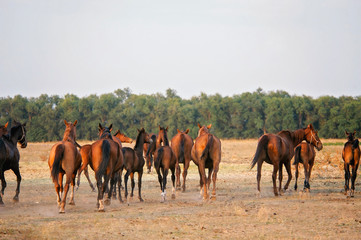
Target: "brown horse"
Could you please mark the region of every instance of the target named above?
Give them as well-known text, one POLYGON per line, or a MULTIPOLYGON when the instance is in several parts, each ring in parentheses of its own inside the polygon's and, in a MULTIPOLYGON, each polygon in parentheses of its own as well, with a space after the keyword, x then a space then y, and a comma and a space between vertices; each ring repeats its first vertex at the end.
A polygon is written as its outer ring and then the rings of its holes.
POLYGON ((284 191, 287 189, 292 178, 291 167, 291 160, 294 155, 294 148, 304 140, 316 147, 317 150, 321 150, 323 146, 317 134, 311 123, 306 128, 300 129, 293 131, 284 130, 276 134, 266 134, 259 138, 257 149, 255 156, 251 164, 251 170, 257 162, 257 187, 260 194, 260 185, 261 173, 262 165, 264 161, 270 164, 273 164, 273 172, 272 176, 274 192, 275 196, 279 195, 276 185, 276 180, 278 169, 279 171, 279 191, 281 194, 282 172, 282 166, 284 165, 287 171, 288 175, 288 180, 284 187, 284 191))
MULTIPOLYGON (((110 189, 105 204, 110 204, 112 190, 115 180, 114 176, 120 170, 123 165, 123 156, 120 149, 119 144, 113 140, 111 133, 112 128, 112 124, 108 127, 104 127, 99 123, 99 140, 93 143, 91 149, 91 156, 88 160, 91 167, 94 170, 97 183, 98 193, 97 201, 98 211, 104 211, 104 204, 103 197, 106 189, 110 179, 110 189)), ((87 165, 82 165, 82 171, 86 166, 87 165)))
POLYGON ((198 135, 192 148, 191 155, 194 162, 198 167, 200 177, 200 181, 201 195, 203 190, 203 199, 205 200, 209 198, 208 191, 212 175, 213 182, 212 199, 216 199, 216 184, 217 174, 219 170, 219 165, 221 161, 221 141, 214 135, 209 133, 209 129, 211 128, 211 124, 207 126, 202 126, 198 123, 199 130, 198 135), (205 168, 208 168, 208 181, 207 179, 205 171, 205 168))
POLYGON ((82 160, 82 166, 85 166, 83 170, 83 168, 79 168, 78 172, 77 189, 77 191, 80 185, 80 180, 81 172, 84 171, 84 175, 85 175, 92 190, 94 193, 95 189, 94 186, 91 181, 89 177, 88 168, 89 160, 91 156, 91 149, 92 145, 90 144, 86 144, 82 146, 81 145, 80 152, 82 160))
POLYGON ((153 133, 149 134, 149 135, 152 141, 150 142, 152 143, 144 143, 143 148, 143 150, 146 162, 147 172, 147 173, 151 173, 153 162, 153 157, 156 147, 156 140, 157 136, 153 133))
POLYGON ((297 190, 297 182, 299 174, 299 170, 298 167, 300 163, 303 164, 304 168, 305 181, 304 182, 304 191, 310 191, 310 186, 309 182, 311 175, 312 168, 314 164, 315 155, 316 155, 314 148, 314 146, 305 142, 301 142, 295 149, 294 163, 296 171, 295 172, 296 177, 294 189, 297 190))
POLYGON ((171 170, 172 175, 171 177, 173 185, 172 192, 172 199, 175 199, 175 175, 176 159, 171 147, 170 148, 167 133, 168 127, 166 128, 159 126, 159 132, 156 141, 156 149, 154 155, 154 166, 156 170, 161 189, 161 202, 164 202, 166 199, 166 187, 168 171, 171 170), (163 142, 164 146, 161 146, 163 142))
POLYGON ((359 140, 355 138, 356 130, 352 133, 347 133, 349 132, 345 131, 347 138, 348 141, 344 144, 344 147, 342 153, 342 157, 344 161, 345 179, 345 195, 347 195, 347 191, 350 190, 349 185, 350 177, 351 179, 351 186, 350 197, 354 197, 355 183, 356 178, 357 174, 357 170, 359 165, 360 159, 360 153, 359 140), (350 169, 349 168, 351 164, 352 170, 352 177, 350 171, 350 169))
POLYGON ((7 185, 5 179, 4 172, 10 169, 13 171, 17 178, 17 184, 16 193, 13 199, 15 202, 19 201, 20 185, 21 181, 21 177, 19 167, 20 154, 17 148, 17 143, 21 144, 21 148, 27 148, 26 132, 25 128, 26 124, 22 124, 14 121, 14 126, 10 128, 10 133, 7 133, 7 123, 4 131, 2 132, 6 134, 0 137, 0 176, 2 187, 0 194, 0 205, 3 205, 2 195, 4 195, 4 191, 7 185))
POLYGON ((124 167, 126 171, 124 176, 125 190, 125 197, 129 205, 128 192, 127 186, 129 175, 131 178, 131 192, 130 197, 133 197, 134 187, 135 187, 134 174, 136 171, 138 174, 138 191, 139 195, 138 197, 141 202, 143 202, 141 195, 141 189, 142 181, 143 169, 145 162, 143 155, 143 146, 145 142, 150 143, 151 141, 149 135, 145 131, 143 127, 140 131, 138 128, 138 135, 136 139, 136 143, 134 149, 127 147, 123 147, 122 151, 124 158, 124 167))
POLYGON ((176 158, 176 184, 179 189, 181 185, 180 182, 180 175, 181 169, 179 165, 180 164, 184 164, 183 174, 183 180, 182 191, 184 192, 186 188, 185 182, 186 182, 187 171, 189 167, 191 159, 191 152, 193 145, 193 139, 188 135, 189 129, 188 129, 184 132, 182 132, 178 129, 177 128, 178 133, 172 138, 171 143, 171 147, 176 158))
POLYGON ((74 191, 75 179, 76 173, 81 164, 81 155, 77 149, 76 142, 76 128, 77 120, 73 123, 64 120, 66 127, 64 134, 63 140, 55 144, 51 149, 48 161, 52 179, 54 183, 57 196, 57 200, 59 207, 60 205, 59 213, 65 213, 65 209, 66 199, 69 188, 70 183, 72 187, 70 205, 74 205, 74 191), (60 195, 63 191, 63 175, 66 174, 66 181, 65 183, 63 199, 61 199, 60 195))

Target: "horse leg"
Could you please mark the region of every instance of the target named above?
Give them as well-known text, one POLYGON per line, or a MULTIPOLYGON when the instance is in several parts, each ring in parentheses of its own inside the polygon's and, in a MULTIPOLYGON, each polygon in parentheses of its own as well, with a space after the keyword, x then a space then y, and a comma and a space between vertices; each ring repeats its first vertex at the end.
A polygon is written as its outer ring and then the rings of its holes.
POLYGON ((107 197, 104 202, 105 205, 110 205, 111 201, 112 194, 114 186, 116 181, 115 182, 116 178, 115 180, 116 176, 116 174, 112 174, 110 178, 110 186, 109 191, 107 197))
MULTIPOLYGON (((92 192, 95 192, 95 188, 92 183, 89 176, 88 169, 87 167, 84 171, 84 175, 85 175, 88 181, 90 188, 91 186, 92 192)), ((79 180, 77 181, 80 181, 80 178, 78 178, 79 180)), ((80 177, 80 174, 79 175, 80 177)))
POLYGON ((105 211, 104 206, 104 200, 103 200, 105 192, 106 192, 109 182, 111 176, 109 175, 111 174, 105 174, 104 177, 104 181, 101 186, 101 192, 99 198, 100 196, 99 201, 99 206, 98 210, 99 212, 103 212, 105 211))
POLYGON ((59 213, 65 213, 65 211, 66 199, 69 188, 69 186, 72 181, 72 176, 69 174, 67 174, 66 177, 66 182, 64 187, 64 191, 63 198, 60 205, 59 213))
POLYGON ((175 168, 172 168, 170 169, 171 171, 172 176, 171 174, 172 184, 172 199, 175 199, 176 198, 175 191, 176 193, 175 182, 175 178, 176 180, 175 173, 175 168))
POLYGON ((75 185, 76 171, 75 171, 72 176, 71 187, 72 187, 70 199, 69 205, 75 205, 74 198, 74 189, 75 185))
POLYGON ((183 174, 183 182, 182 191, 185 192, 186 188, 186 180, 187 172, 189 167, 190 161, 185 160, 183 172, 182 176, 183 174))
POLYGON ((4 172, 5 171, 1 170, 0 175, 2 187, 0 194, 3 196, 4 195, 4 191, 7 185, 4 174, 4 172))
POLYGON ((117 180, 118 184, 117 183, 118 187, 118 198, 121 203, 123 202, 121 195, 121 188, 122 180, 121 182, 122 176, 122 170, 120 170, 119 175, 117 180))
POLYGON ((351 187, 350 197, 354 197, 355 184, 356 176, 357 178, 357 173, 358 165, 355 165, 352 169, 351 187))
MULTIPOLYGON (((0 178, 3 185, 4 173, 2 169, 1 167, 0 170, 0 178)), ((2 199, 2 194, 3 196, 2 191, 0 191, 0 206, 4 204, 3 200, 2 199)))
POLYGON ((283 163, 280 163, 279 166, 279 191, 278 189, 280 196, 282 193, 282 187, 283 171, 283 163))
POLYGON ((179 162, 177 161, 175 169, 176 169, 176 186, 179 190, 181 186, 180 180, 180 176, 181 168, 179 162))
POLYGON ((310 191, 310 186, 309 182, 311 177, 311 173, 314 162, 312 161, 310 162, 309 163, 308 178, 308 188, 310 191))
POLYGON ((284 187, 284 191, 286 191, 287 190, 292 178, 291 166, 291 162, 290 160, 285 164, 286 172, 287 170, 288 178, 286 184, 284 187))
POLYGON ((134 179, 134 173, 133 171, 130 175, 131 181, 131 192, 130 197, 132 198, 134 195, 135 182, 134 179))
POLYGON ((210 167, 208 170, 207 184, 207 188, 209 191, 210 187, 211 180, 213 169, 213 167, 210 167))
POLYGON ((139 196, 138 197, 140 201, 141 202, 143 202, 144 201, 141 196, 141 192, 142 180, 143 170, 140 170, 138 173, 138 192, 139 196))
POLYGON ((160 185, 161 193, 163 188, 162 187, 162 181, 163 183, 161 172, 160 174, 160 169, 158 168, 156 168, 157 176, 158 174, 158 180, 160 185))
POLYGON ((201 186, 201 188, 203 187, 203 200, 204 200, 208 199, 207 186, 207 180, 205 172, 205 167, 203 162, 201 160, 199 163, 199 171, 202 181, 201 179, 203 186, 201 186))
POLYGON ((305 174, 304 189, 305 191, 309 191, 309 166, 308 161, 305 160, 304 163, 304 176, 305 174))
POLYGON ((163 182, 161 197, 161 202, 165 202, 166 200, 166 186, 167 180, 168 170, 167 168, 163 168, 163 180, 162 178, 163 182))
POLYGON ((116 174, 115 172, 114 179, 112 180, 111 178, 110 182, 111 180, 112 189, 112 198, 114 199, 118 198, 116 196, 117 189, 116 191, 116 186, 119 176, 119 172, 117 172, 116 174), (112 182, 113 181, 113 184, 112 182))
POLYGON ((276 185, 277 171, 278 173, 279 166, 278 164, 274 164, 273 167, 272 179, 273 183, 274 195, 277 196, 278 196, 278 193, 276 185))
POLYGON ((129 206, 128 193, 127 186, 128 180, 130 173, 131 172, 127 170, 126 174, 124 176, 125 192, 125 198, 129 206))
POLYGON ((260 193, 260 184, 261 176, 261 172, 263 161, 258 161, 257 164, 257 185, 258 193, 260 193))
POLYGON ((297 182, 299 174, 299 171, 298 166, 299 168, 299 164, 298 162, 295 166, 295 176, 296 178, 294 188, 295 192, 297 189, 297 182))
POLYGON ((345 161, 344 165, 345 175, 345 187, 344 185, 345 191, 345 195, 347 195, 347 191, 349 190, 349 179, 350 175, 349 164, 348 165, 345 161))
POLYGON ((216 200, 216 185, 217 175, 219 168, 219 166, 215 166, 214 169, 213 175, 212 177, 213 183, 213 187, 211 199, 214 200, 216 200))
POLYGON ((58 177, 58 181, 60 186, 60 195, 62 199, 63 197, 63 176, 64 174, 63 173, 59 173, 58 177))

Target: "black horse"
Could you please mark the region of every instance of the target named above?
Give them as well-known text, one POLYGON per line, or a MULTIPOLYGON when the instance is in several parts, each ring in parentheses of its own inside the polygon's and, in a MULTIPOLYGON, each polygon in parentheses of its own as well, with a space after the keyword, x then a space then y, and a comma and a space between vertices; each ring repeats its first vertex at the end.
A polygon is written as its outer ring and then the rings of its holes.
POLYGON ((21 148, 27 148, 26 133, 26 128, 25 130, 26 123, 22 124, 14 121, 14 125, 8 134, 4 135, 0 138, 0 176, 2 187, 0 197, 0 205, 4 204, 2 200, 2 195, 4 195, 4 191, 6 187, 6 183, 4 175, 4 172, 11 169, 17 177, 17 184, 16 193, 13 199, 14 201, 18 201, 19 197, 21 177, 19 169, 19 162, 20 156, 19 152, 17 148, 17 143, 21 143, 21 148))

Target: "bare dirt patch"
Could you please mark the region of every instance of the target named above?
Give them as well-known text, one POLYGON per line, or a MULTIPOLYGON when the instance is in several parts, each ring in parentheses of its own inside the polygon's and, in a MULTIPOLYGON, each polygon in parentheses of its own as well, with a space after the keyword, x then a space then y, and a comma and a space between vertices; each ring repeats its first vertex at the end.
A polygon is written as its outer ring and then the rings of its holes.
MULTIPOLYGON (((222 159, 217 184, 217 200, 204 202, 199 196, 199 178, 197 169, 192 162, 188 176, 186 193, 178 192, 175 200, 170 199, 170 186, 166 203, 160 203, 160 190, 156 174, 143 174, 143 197, 146 202, 140 203, 136 197, 132 199, 129 206, 114 199, 110 206, 106 206, 106 212, 100 213, 96 211, 96 193, 91 191, 84 176, 79 189, 75 194, 75 206, 66 205, 66 214, 58 214, 55 191, 50 177, 47 159, 52 143, 29 143, 27 149, 21 149, 21 172, 23 179, 21 187, 20 200, 17 204, 12 201, 16 186, 16 177, 10 172, 5 173, 8 185, 4 197, 5 206, 0 207, 0 239, 127 239, 131 238, 144 239, 251 239, 255 238, 308 239, 333 239, 356 238, 360 237, 361 221, 360 183, 356 185, 355 198, 348 198, 341 193, 344 184, 341 154, 342 145, 325 146, 323 150, 316 155, 316 162, 311 180, 311 193, 305 193, 293 190, 294 179, 291 183, 291 190, 286 191, 283 196, 274 197, 272 192, 271 165, 263 164, 261 184, 262 193, 260 197, 256 193, 256 169, 249 170, 249 165, 256 148, 257 140, 222 140, 222 159)), ((300 170, 299 187, 303 182, 303 171, 300 170)), ((90 171, 91 177, 94 183, 94 174, 90 171)), ((168 177, 168 187, 171 181, 168 177)))

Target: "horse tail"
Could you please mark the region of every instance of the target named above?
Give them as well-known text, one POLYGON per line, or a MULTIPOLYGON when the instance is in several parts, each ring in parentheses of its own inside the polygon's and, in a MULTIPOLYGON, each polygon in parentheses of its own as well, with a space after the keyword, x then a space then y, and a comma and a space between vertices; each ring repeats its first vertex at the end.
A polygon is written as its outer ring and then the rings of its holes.
POLYGON ((300 159, 301 161, 301 146, 297 146, 295 149, 295 153, 293 165, 295 165, 301 162, 300 159))
POLYGON ((105 173, 109 163, 110 159, 110 143, 106 140, 104 140, 102 144, 102 159, 100 165, 96 174, 97 181, 99 181, 105 173))
POLYGON ((157 158, 155 162, 154 163, 155 167, 158 168, 160 167, 161 161, 163 157, 164 150, 163 147, 160 147, 158 150, 157 158))
POLYGON ((51 171, 51 176, 53 180, 53 182, 57 182, 58 184, 58 177, 60 172, 61 164, 61 160, 63 159, 65 147, 63 144, 60 144, 56 146, 55 150, 55 154, 53 163, 51 171))
POLYGON ((184 152, 185 138, 184 134, 181 134, 181 139, 180 148, 179 159, 179 163, 184 163, 184 152))
POLYGON ((260 139, 258 143, 255 155, 252 161, 250 169, 252 169, 258 161, 259 158, 262 152, 265 151, 267 152, 267 147, 269 140, 268 136, 267 135, 263 135, 260 139))
POLYGON ((201 159, 205 159, 209 154, 210 149, 213 143, 213 137, 210 133, 208 136, 208 140, 205 148, 202 153, 201 158, 201 159))

